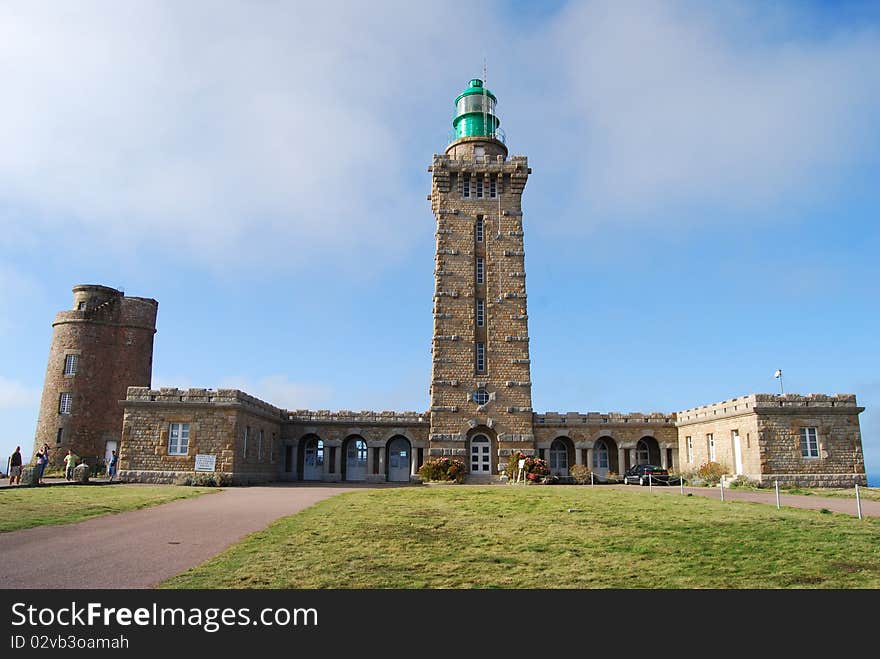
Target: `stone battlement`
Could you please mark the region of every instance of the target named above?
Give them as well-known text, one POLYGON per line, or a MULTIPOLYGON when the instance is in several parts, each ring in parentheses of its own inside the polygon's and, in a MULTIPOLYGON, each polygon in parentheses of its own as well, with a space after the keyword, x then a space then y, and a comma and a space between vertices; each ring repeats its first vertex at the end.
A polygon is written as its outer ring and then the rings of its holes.
POLYGON ((167 388, 153 389, 146 387, 128 387, 126 398, 123 402, 125 405, 141 403, 176 404, 189 405, 234 405, 244 407, 252 411, 258 411, 283 420, 286 415, 285 411, 240 390, 234 389, 210 389, 198 388, 182 389, 171 387, 167 388))
POLYGON ((857 406, 855 394, 809 394, 805 395, 797 394, 764 394, 751 394, 744 396, 681 411, 675 414, 679 423, 690 422, 754 412, 756 407, 763 411, 781 408, 848 408, 853 411, 857 406))
POLYGON ((410 411, 401 412, 391 411, 384 411, 380 412, 367 410, 358 412, 346 410, 335 411, 323 410, 314 411, 306 410, 297 410, 286 413, 288 421, 300 423, 335 423, 356 424, 425 425, 429 424, 429 414, 410 411))
POLYGON ((565 413, 551 412, 534 415, 534 424, 549 426, 567 426, 581 424, 652 424, 670 426, 675 424, 675 415, 657 412, 647 413, 634 412, 630 413, 611 412, 607 413, 593 412, 585 413, 569 412, 565 413))

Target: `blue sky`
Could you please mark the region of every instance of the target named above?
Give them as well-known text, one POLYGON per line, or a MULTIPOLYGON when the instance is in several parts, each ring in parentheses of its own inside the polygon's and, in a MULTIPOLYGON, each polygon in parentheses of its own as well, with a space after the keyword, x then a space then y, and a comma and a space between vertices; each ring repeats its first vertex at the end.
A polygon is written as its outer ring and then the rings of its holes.
POLYGON ((99 283, 160 300, 152 383, 157 386, 235 386, 286 408, 426 410, 428 403, 434 225, 428 202, 430 156, 445 149, 455 95, 488 63, 488 85, 496 94, 511 153, 528 155, 533 171, 524 198, 534 408, 538 411, 673 411, 753 392, 776 392, 775 368, 783 368, 787 392, 857 393, 868 469, 880 485, 880 352, 877 348, 880 212, 880 10, 872 3, 558 2, 538 5, 523 2, 413 3, 12 3, 0 7, 0 65, 7 100, 0 107, 0 280, 5 310, 0 316, 0 450, 31 446, 54 313, 70 306, 75 283, 99 283))

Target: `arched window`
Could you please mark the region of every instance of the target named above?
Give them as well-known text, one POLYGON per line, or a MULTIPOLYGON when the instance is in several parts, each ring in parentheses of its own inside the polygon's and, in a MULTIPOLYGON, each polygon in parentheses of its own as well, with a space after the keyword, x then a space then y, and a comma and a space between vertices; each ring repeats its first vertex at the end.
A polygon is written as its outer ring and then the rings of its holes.
POLYGON ((601 439, 595 445, 593 453, 593 469, 609 469, 609 450, 606 441, 601 439))

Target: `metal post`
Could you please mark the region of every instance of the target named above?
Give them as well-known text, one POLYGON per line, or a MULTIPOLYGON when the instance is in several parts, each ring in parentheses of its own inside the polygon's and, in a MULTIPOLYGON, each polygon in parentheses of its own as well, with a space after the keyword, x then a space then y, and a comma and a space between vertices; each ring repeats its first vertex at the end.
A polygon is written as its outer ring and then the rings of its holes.
POLYGON ((863 519, 862 512, 860 494, 859 484, 857 482, 855 485, 856 498, 858 517, 859 521, 863 519))
POLYGON ((776 503, 777 509, 781 509, 780 500, 779 482, 776 479, 775 483, 776 503))
POLYGON ((652 492, 652 474, 649 473, 649 492, 652 492))
POLYGON ((723 475, 720 480, 721 496, 721 502, 725 501, 724 488, 723 479, 723 475))
POLYGON ((681 495, 684 495, 684 478, 680 476, 680 491, 681 495))
POLYGON ((594 476, 592 470, 590 474, 591 483, 591 487, 595 486, 594 485, 594 476))

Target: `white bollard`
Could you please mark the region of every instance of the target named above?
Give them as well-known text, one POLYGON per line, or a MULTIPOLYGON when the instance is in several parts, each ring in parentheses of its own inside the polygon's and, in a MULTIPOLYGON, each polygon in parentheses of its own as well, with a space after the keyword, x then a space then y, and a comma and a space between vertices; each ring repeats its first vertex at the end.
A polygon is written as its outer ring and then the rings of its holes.
POLYGON ((721 501, 725 501, 724 488, 723 479, 723 475, 720 480, 721 501))
POLYGON ((595 486, 594 485, 594 476, 592 472, 590 474, 591 483, 591 487, 595 486))
POLYGON ((649 473, 649 492, 652 492, 652 474, 649 473))
POLYGON ((680 477, 680 491, 681 495, 684 495, 684 481, 683 477, 680 477))
POLYGON ((855 485, 856 497, 857 507, 858 519, 861 520, 863 519, 862 513, 859 484, 857 482, 855 485))
POLYGON ((775 483, 776 503, 777 509, 781 509, 780 501, 780 497, 779 484, 777 479, 775 483))

